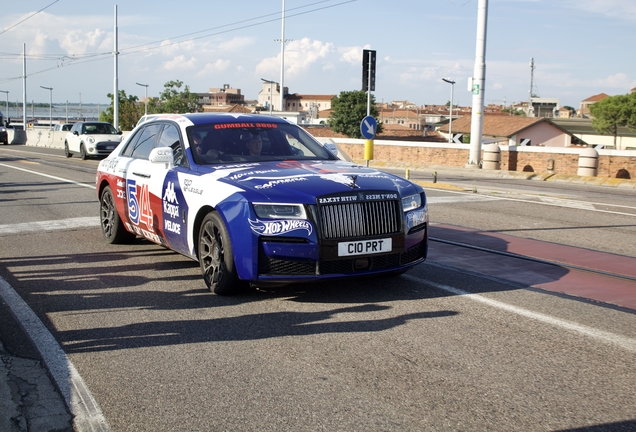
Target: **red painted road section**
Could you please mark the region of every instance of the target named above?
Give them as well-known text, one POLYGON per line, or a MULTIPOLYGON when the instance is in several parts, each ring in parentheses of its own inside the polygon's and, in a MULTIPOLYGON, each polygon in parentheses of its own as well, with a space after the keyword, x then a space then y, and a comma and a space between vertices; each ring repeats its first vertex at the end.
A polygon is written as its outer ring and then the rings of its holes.
MULTIPOLYGON (((430 243, 428 261, 491 276, 528 286, 611 304, 636 310, 636 282, 553 265, 526 261, 515 258, 492 254, 487 252, 463 248, 434 241, 430 243)), ((554 262, 636 278, 636 258, 600 252, 552 243, 444 224, 435 224, 429 229, 431 237, 534 258, 554 262)))

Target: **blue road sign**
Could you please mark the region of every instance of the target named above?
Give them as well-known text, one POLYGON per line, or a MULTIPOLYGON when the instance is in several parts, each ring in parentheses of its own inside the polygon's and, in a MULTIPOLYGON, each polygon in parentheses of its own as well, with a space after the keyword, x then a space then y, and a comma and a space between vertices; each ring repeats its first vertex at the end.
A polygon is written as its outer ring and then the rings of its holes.
POLYGON ((360 127, 361 133, 364 138, 369 140, 374 138, 376 133, 377 128, 377 124, 376 119, 372 116, 367 116, 363 118, 360 127))

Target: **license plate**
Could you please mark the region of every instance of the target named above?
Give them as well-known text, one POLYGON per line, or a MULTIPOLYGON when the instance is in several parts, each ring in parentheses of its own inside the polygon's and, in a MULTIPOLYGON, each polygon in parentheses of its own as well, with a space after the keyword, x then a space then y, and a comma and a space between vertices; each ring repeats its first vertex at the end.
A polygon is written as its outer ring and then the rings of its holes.
POLYGON ((106 149, 108 150, 112 150, 116 147, 114 146, 106 146, 106 149))
POLYGON ((386 239, 365 240, 361 241, 343 242, 338 243, 338 256, 348 256, 380 253, 392 251, 392 238, 384 238, 386 239))

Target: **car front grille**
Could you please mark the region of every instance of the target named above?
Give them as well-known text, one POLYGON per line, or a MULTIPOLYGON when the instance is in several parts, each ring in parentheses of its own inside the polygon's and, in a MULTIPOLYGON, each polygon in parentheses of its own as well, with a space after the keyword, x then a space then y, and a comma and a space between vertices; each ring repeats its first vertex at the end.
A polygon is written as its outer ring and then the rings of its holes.
POLYGON ((322 234, 322 238, 327 240, 345 238, 356 238, 390 234, 398 232, 401 227, 400 214, 401 210, 399 201, 394 200, 374 201, 320 205, 318 209, 322 234))

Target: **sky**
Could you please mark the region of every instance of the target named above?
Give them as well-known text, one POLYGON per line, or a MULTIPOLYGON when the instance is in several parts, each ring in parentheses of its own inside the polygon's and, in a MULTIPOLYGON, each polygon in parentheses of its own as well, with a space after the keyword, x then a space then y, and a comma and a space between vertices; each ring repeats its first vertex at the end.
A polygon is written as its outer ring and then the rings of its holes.
MULTIPOLYGON (((265 79, 281 82, 281 40, 285 38, 284 83, 291 93, 333 95, 362 88, 362 49, 376 50, 377 55, 375 100, 381 102, 407 100, 418 105, 447 104, 453 91, 455 105, 472 106, 472 93, 467 90, 469 78, 474 75, 478 0, 285 0, 284 38, 282 34, 282 0, 215 0, 195 1, 139 0, 116 3, 93 0, 21 0, 3 8, 0 29, 0 90, 9 91, 8 100, 15 102, 23 99, 23 50, 26 45, 27 102, 48 103, 51 94, 54 103, 110 103, 107 93, 114 93, 114 47, 115 12, 117 8, 118 60, 118 89, 143 99, 146 89, 136 83, 147 84, 148 96, 158 96, 168 81, 180 80, 193 92, 204 92, 227 85, 240 90, 246 99, 256 99, 265 79), (454 89, 441 78, 455 80, 454 89)), ((636 44, 636 0, 488 0, 485 104, 510 104, 528 100, 531 84, 530 58, 535 61, 533 94, 544 98, 558 98, 561 106, 579 107, 581 100, 600 93, 611 95, 625 94, 636 87, 636 58, 632 51, 636 44)), ((6 95, 0 92, 0 109, 4 109, 6 95)))

